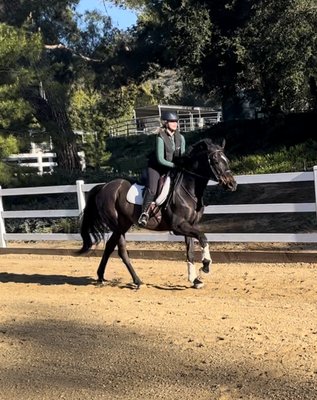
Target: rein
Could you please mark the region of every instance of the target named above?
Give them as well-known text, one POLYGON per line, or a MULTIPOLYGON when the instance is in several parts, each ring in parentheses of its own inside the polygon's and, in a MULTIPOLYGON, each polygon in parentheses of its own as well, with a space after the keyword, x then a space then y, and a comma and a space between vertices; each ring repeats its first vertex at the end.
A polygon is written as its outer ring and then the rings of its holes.
MULTIPOLYGON (((213 175, 215 179, 214 180, 220 184, 221 184, 223 175, 226 173, 230 172, 230 169, 227 170, 223 172, 219 173, 216 167, 213 165, 211 163, 210 157, 212 157, 217 153, 222 153, 222 150, 218 149, 210 153, 207 152, 208 151, 201 152, 201 156, 205 155, 208 153, 208 162, 209 168, 213 175)), ((178 186, 181 180, 184 173, 188 173, 186 174, 202 179, 207 180, 211 179, 210 174, 210 172, 208 176, 194 172, 185 168, 180 168, 180 169, 177 175, 176 174, 176 179, 174 183, 174 189, 178 186)), ((181 184, 181 188, 188 196, 192 198, 196 204, 199 202, 199 199, 196 197, 181 184)), ((172 197, 172 193, 168 199, 167 203, 168 205, 172 197)))
POLYGON ((201 178, 210 180, 209 179, 209 177, 207 176, 201 175, 186 169, 182 169, 181 171, 188 173, 190 175, 191 175, 201 178))
MULTIPOLYGON (((212 172, 217 181, 220 182, 221 174, 216 169, 210 162, 209 157, 208 158, 208 162, 210 169, 212 172)), ((208 176, 202 175, 186 169, 183 169, 183 172, 184 171, 191 175, 201 178, 206 179, 210 179, 210 177, 208 176)), ((216 150, 210 154, 212 156, 217 153, 221 152, 221 150, 216 150)), ((226 170, 225 173, 230 172, 231 172, 230 170, 226 170)), ((207 152, 202 152, 205 153, 207 152)))

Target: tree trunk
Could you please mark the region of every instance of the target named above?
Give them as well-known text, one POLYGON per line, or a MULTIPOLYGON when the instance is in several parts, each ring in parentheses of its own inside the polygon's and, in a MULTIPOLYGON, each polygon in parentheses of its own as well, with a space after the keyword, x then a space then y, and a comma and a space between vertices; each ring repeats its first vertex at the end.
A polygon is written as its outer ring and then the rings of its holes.
POLYGON ((60 100, 63 96, 56 100, 56 96, 51 93, 45 92, 36 92, 27 90, 24 94, 24 98, 30 102, 35 112, 35 116, 51 137, 53 145, 53 149, 57 157, 58 167, 66 171, 81 170, 81 165, 76 140, 76 136, 73 131, 70 123, 66 109, 66 103, 60 100))
POLYGON ((80 158, 78 154, 78 150, 76 140, 76 136, 73 131, 70 124, 68 116, 65 109, 55 109, 53 111, 53 123, 55 122, 56 129, 54 133, 52 131, 51 134, 54 151, 56 152, 57 158, 58 166, 66 171, 79 170, 81 169, 80 158))

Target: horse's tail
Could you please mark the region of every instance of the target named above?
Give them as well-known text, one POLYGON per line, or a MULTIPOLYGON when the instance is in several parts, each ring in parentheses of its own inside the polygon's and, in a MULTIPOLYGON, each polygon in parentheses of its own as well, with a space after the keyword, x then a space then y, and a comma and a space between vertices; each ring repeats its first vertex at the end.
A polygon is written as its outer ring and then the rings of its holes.
POLYGON ((91 248, 93 244, 98 244, 103 238, 105 228, 95 202, 96 197, 99 192, 104 185, 100 184, 93 187, 89 193, 86 204, 81 219, 81 225, 80 232, 83 242, 82 247, 79 251, 80 254, 87 252, 91 248))

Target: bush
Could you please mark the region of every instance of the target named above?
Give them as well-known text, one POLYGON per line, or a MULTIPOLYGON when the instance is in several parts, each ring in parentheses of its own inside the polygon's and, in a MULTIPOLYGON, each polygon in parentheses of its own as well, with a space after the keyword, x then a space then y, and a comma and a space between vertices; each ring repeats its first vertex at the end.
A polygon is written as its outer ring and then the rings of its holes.
POLYGON ((278 151, 273 152, 266 154, 260 154, 245 156, 235 160, 231 163, 231 167, 235 174, 252 174, 275 173, 311 170, 315 164, 317 166, 317 142, 309 139, 307 142, 292 146, 288 149, 284 147, 278 151))

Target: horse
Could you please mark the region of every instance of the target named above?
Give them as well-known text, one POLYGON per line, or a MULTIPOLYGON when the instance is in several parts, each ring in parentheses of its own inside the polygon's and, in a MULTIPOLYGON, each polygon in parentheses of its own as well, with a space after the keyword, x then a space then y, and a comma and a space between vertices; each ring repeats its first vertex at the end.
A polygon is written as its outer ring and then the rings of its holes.
MULTIPOLYGON (((229 167, 229 161, 224 152, 224 142, 220 145, 214 143, 209 139, 202 139, 190 146, 184 155, 175 160, 176 168, 171 190, 166 200, 156 213, 150 216, 146 229, 157 231, 169 231, 185 237, 188 274, 188 280, 192 283, 194 288, 200 288, 204 285, 202 275, 209 272, 211 259, 207 237, 198 225, 204 213, 203 194, 209 180, 215 181, 222 187, 230 191, 236 191, 237 184, 229 167), (195 239, 199 243, 202 253, 202 266, 197 273, 194 263, 194 249, 195 239)), ((112 231, 111 235, 106 244, 97 272, 97 283, 103 285, 105 269, 109 258, 117 245, 119 256, 127 268, 132 278, 134 287, 139 288, 143 283, 136 273, 129 258, 126 245, 125 235, 132 225, 137 224, 141 211, 141 205, 133 204, 127 201, 127 194, 133 183, 125 179, 118 178, 103 184, 98 184, 88 192, 86 205, 83 212, 80 231, 82 239, 82 247, 78 252, 82 254, 88 252, 94 244, 99 244, 104 238, 105 232, 112 231)))

